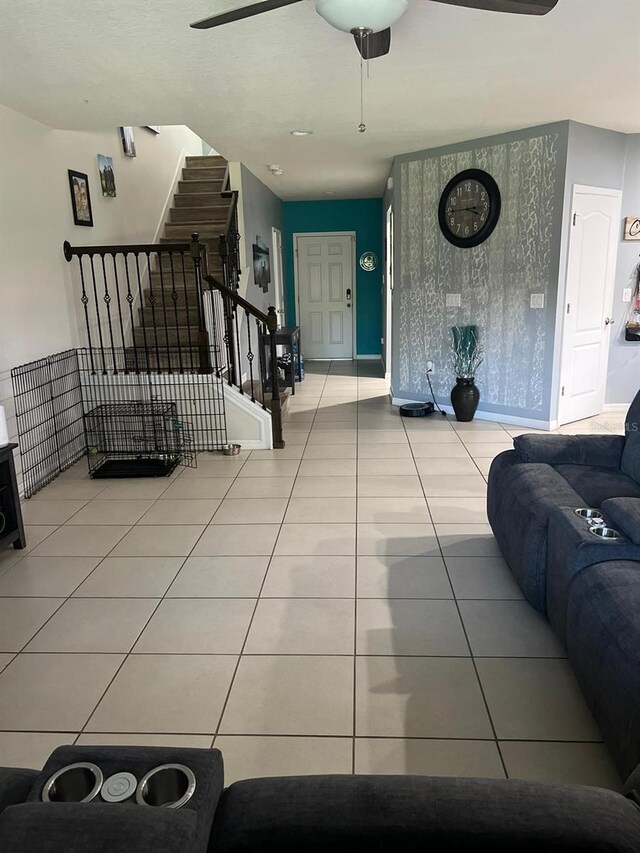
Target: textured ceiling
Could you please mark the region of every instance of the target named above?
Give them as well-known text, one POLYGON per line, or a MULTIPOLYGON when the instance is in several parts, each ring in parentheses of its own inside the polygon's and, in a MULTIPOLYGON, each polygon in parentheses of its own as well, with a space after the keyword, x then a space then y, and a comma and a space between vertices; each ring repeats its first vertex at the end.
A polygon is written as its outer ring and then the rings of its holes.
POLYGON ((240 160, 283 198, 319 198, 332 189, 338 197, 381 195, 392 155, 566 118, 626 132, 640 132, 640 0, 562 0, 548 16, 537 18, 482 12, 413 0, 406 15, 395 25, 390 56, 371 61, 366 91, 366 134, 359 134, 359 57, 351 37, 330 27, 315 12, 312 0, 211 31, 190 30, 188 22, 244 4, 239 0, 0 0, 0 102, 58 128, 89 129, 122 125, 187 124, 230 160, 240 160), (294 138, 288 134, 295 127, 315 130, 312 137, 294 138), (285 174, 274 178, 264 166, 279 163, 285 174))

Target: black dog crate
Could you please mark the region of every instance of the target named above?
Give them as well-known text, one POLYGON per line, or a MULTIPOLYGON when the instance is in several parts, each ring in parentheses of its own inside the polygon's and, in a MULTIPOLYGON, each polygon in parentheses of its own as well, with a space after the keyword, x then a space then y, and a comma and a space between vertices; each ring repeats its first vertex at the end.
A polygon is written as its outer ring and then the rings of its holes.
POLYGON ((179 420, 175 403, 155 401, 150 402, 130 401, 131 402, 100 404, 85 414, 85 427, 89 470, 91 478, 112 478, 168 476, 180 462, 185 444, 184 424, 179 420))

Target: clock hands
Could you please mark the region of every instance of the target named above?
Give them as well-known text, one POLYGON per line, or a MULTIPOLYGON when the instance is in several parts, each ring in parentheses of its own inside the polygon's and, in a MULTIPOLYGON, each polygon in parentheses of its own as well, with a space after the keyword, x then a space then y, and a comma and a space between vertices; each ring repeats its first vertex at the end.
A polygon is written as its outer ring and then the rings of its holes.
POLYGON ((464 208, 460 208, 452 209, 452 212, 462 212, 469 211, 477 215, 481 215, 477 208, 473 207, 468 207, 464 208))

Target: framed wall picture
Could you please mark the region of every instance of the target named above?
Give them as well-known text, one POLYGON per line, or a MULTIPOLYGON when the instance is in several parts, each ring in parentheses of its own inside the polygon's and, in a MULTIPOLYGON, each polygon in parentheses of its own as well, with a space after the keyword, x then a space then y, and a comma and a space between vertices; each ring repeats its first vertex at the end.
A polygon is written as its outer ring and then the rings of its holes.
POLYGON ((266 293, 268 290, 268 286, 271 280, 270 267, 270 253, 268 248, 261 238, 257 235, 255 244, 253 244, 253 261, 254 283, 266 293))
POLYGON ((133 127, 124 127, 120 127, 120 133, 125 156, 132 157, 136 157, 136 150, 134 138, 133 127))
POLYGON ((97 158, 102 192, 103 197, 116 197, 116 189, 112 158, 106 155, 97 154, 97 158))
POLYGON ((634 216, 626 217, 625 222, 624 239, 625 241, 634 240, 640 241, 640 215, 638 216, 634 216))
POLYGON ((75 225, 93 227, 93 217, 90 196, 88 175, 72 170, 68 170, 69 181, 73 216, 75 225))

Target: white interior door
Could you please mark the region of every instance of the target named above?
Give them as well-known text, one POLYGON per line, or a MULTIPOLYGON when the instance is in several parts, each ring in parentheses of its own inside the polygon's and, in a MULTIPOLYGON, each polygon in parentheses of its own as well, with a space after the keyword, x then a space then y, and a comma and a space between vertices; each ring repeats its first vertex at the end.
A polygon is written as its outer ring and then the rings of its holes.
POLYGON ((279 325, 281 327, 286 325, 285 310, 284 287, 282 253, 282 235, 279 229, 272 227, 272 234, 273 258, 273 273, 275 306, 278 317, 279 325))
POLYGON ((616 252, 620 215, 621 196, 620 191, 576 186, 573 195, 572 219, 569 243, 561 370, 561 383, 559 409, 559 424, 568 423, 598 414, 603 411, 605 395, 616 258, 616 252))
POLYGON ((302 348, 306 357, 313 359, 337 359, 353 357, 353 311, 354 301, 353 237, 335 234, 323 234, 314 236, 298 236, 296 241, 298 298, 302 348))

